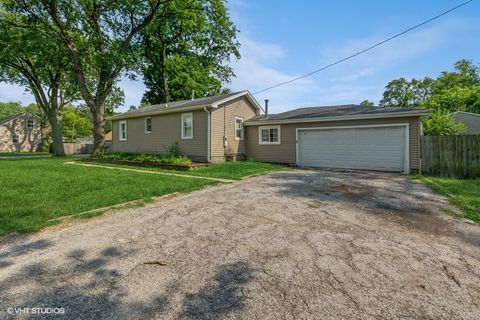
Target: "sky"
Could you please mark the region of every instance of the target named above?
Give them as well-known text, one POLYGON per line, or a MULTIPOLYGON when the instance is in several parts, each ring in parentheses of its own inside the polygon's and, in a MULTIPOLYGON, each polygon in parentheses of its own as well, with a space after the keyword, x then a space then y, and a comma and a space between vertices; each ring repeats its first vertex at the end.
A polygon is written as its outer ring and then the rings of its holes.
MULTIPOLYGON (((280 1, 258 0, 229 0, 227 6, 232 20, 240 31, 237 36, 241 46, 242 59, 230 62, 236 75, 226 87, 234 91, 248 90, 252 93, 312 71, 354 53, 432 17, 463 2, 462 0, 405 0, 399 1, 363 0, 316 1, 312 0, 280 1)), ((480 64, 480 0, 475 0, 469 4, 443 17, 360 56, 304 79, 254 96, 261 105, 265 99, 270 99, 269 110, 274 113, 306 106, 321 106, 345 104, 357 104, 366 99, 378 103, 388 81, 401 77, 410 78, 436 77, 442 71, 451 70, 455 61, 465 58, 480 64)), ((125 103, 118 111, 126 111, 130 105, 138 105, 145 90, 142 81, 132 81, 123 78, 119 85, 125 92, 125 103)), ((0 101, 19 101, 25 104, 34 102, 34 98, 19 87, 0 83, 0 101)))

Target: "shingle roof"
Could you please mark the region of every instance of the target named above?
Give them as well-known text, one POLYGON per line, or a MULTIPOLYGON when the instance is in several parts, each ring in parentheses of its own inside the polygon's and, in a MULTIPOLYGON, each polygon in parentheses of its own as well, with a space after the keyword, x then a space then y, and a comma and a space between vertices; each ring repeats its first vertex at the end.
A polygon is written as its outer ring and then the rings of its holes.
POLYGON ((270 114, 266 119, 264 115, 257 116, 247 121, 247 122, 260 121, 288 120, 312 118, 347 116, 384 114, 385 113, 395 113, 399 112, 406 113, 416 113, 419 111, 428 111, 424 109, 415 109, 399 108, 367 107, 359 105, 352 105, 327 106, 309 107, 296 109, 281 113, 275 114, 270 114))
POLYGON ((189 100, 178 101, 160 104, 146 106, 117 115, 110 118, 110 120, 122 119, 127 118, 135 117, 139 117, 161 111, 173 110, 186 108, 193 107, 208 106, 242 93, 248 93, 245 91, 241 91, 222 95, 200 98, 189 100))

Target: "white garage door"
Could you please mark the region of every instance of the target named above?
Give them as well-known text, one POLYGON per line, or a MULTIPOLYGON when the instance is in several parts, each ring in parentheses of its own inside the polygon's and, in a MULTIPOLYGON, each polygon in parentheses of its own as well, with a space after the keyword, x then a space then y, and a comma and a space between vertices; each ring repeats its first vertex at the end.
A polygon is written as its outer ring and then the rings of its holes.
POLYGON ((339 127, 328 129, 307 129, 309 130, 298 129, 298 165, 308 167, 317 167, 351 169, 403 172, 406 165, 406 126, 390 126, 388 127, 367 127, 345 128, 339 127))

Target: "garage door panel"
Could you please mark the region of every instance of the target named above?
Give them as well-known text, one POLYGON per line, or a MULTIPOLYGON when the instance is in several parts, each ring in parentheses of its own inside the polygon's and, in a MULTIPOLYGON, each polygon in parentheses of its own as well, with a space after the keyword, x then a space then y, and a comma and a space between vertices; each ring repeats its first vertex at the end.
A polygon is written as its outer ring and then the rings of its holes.
POLYGON ((396 126, 394 127, 345 128, 325 129, 311 129, 298 131, 298 160, 300 166, 319 167, 326 167, 348 169, 357 169, 391 171, 403 171, 405 156, 405 132, 406 128, 402 126, 396 126))

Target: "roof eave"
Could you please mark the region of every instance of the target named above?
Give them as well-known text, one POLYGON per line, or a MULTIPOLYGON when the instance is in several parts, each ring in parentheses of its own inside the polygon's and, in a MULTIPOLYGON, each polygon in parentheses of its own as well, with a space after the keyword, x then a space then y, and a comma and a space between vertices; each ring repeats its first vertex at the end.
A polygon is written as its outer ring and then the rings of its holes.
POLYGON ((209 105, 197 105, 199 106, 194 106, 175 108, 170 109, 158 110, 136 114, 121 114, 106 118, 108 119, 106 120, 112 121, 121 120, 144 117, 174 113, 185 112, 190 111, 203 110, 205 107, 210 108, 213 106, 209 105))
POLYGON ((319 117, 296 119, 262 120, 247 120, 244 124, 247 126, 261 125, 280 124, 298 123, 321 122, 326 122, 347 120, 376 119, 389 118, 412 117, 421 117, 428 116, 431 110, 422 110, 420 111, 415 111, 399 112, 376 114, 350 115, 346 116, 319 117))

